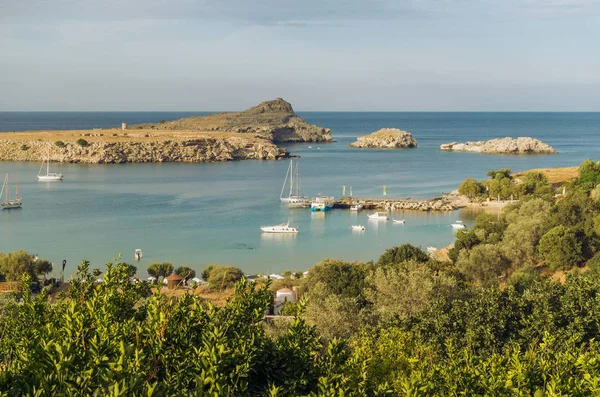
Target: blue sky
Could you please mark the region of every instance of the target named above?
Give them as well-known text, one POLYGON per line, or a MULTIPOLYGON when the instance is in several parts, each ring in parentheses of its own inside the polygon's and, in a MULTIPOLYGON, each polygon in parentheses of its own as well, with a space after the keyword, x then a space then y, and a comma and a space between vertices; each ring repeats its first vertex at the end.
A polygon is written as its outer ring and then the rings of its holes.
POLYGON ((278 96, 289 100, 297 110, 471 111, 600 111, 600 0, 252 0, 0 0, 0 110, 239 110, 278 96))

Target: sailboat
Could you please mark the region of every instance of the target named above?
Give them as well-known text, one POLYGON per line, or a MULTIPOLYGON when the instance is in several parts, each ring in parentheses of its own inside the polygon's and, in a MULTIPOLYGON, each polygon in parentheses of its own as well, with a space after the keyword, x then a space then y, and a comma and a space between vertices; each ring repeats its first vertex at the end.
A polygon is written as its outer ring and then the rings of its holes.
POLYGON ((48 157, 46 161, 43 161, 37 176, 39 181, 60 181, 64 178, 63 177, 62 173, 52 173, 49 171, 50 155, 50 146, 48 149, 48 157), (46 173, 45 175, 41 174, 44 163, 46 163, 47 167, 46 168, 46 173))
POLYGON ((5 192, 5 201, 1 203, 2 209, 12 209, 21 208, 22 204, 22 200, 18 196, 18 180, 16 186, 16 192, 14 200, 9 200, 9 185, 8 174, 7 174, 1 191, 0 196, 5 192))
POLYGON ((292 159, 288 168, 280 196, 280 201, 283 203, 287 203, 289 208, 302 208, 309 207, 311 202, 310 198, 300 195, 300 190, 299 165, 297 161, 296 165, 295 170, 293 164, 293 159, 292 159), (284 194, 288 179, 289 178, 289 193, 286 197, 284 194))

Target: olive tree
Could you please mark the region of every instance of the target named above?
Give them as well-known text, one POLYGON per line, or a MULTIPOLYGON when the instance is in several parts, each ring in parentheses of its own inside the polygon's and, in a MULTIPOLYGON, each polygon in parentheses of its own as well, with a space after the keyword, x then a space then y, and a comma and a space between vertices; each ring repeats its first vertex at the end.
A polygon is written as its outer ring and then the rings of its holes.
POLYGON ((582 242, 578 240, 573 230, 561 225, 559 225, 550 230, 540 239, 539 250, 545 261, 548 266, 553 269, 568 269, 576 265, 583 260, 582 249, 582 242))

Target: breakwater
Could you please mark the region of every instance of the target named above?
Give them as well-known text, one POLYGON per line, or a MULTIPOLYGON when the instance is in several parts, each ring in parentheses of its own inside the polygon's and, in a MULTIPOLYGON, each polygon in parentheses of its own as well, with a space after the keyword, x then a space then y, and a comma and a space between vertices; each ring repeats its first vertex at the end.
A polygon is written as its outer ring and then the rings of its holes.
POLYGON ((406 210, 425 211, 452 211, 459 208, 463 208, 469 205, 469 201, 466 197, 458 195, 452 194, 429 199, 400 198, 386 197, 344 197, 334 201, 334 208, 349 209, 352 205, 362 204, 364 209, 406 210))

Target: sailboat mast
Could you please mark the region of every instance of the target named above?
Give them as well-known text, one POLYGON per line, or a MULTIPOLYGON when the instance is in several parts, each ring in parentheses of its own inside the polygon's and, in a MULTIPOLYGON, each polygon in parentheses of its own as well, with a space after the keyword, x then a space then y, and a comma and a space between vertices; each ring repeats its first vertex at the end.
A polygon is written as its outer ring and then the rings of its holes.
POLYGON ((296 196, 299 197, 300 197, 299 182, 299 163, 297 160, 296 167, 296 196))
POLYGON ((8 178, 8 174, 7 174, 5 179, 6 193, 5 199, 5 203, 8 204, 9 198, 9 193, 8 178))
POLYGON ((282 189, 280 194, 280 198, 283 198, 283 193, 285 189, 287 182, 288 177, 290 173, 291 163, 289 168, 288 166, 288 168, 282 189))
POLYGON ((48 146, 48 151, 47 166, 47 174, 46 174, 48 177, 49 173, 49 168, 50 152, 50 146, 48 146))
POLYGON ((292 197, 293 193, 293 182, 294 178, 293 161, 291 158, 290 163, 290 186, 289 197, 292 197))
POLYGON ((16 180, 16 192, 15 199, 18 200, 18 180, 16 180))

